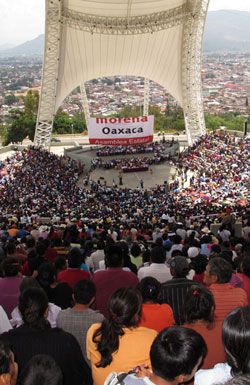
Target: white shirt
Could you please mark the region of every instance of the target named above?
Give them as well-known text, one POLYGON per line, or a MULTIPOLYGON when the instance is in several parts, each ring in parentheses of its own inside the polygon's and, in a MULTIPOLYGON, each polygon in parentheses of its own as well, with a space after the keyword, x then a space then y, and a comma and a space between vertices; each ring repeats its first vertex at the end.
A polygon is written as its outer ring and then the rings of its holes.
POLYGON ((0 307, 0 334, 1 334, 10 330, 12 327, 6 313, 2 307, 1 305, 0 307))
POLYGON ((222 385, 232 378, 231 371, 231 367, 226 363, 220 363, 216 365, 211 369, 202 369, 198 371, 195 375, 194 380, 194 385, 215 385, 219 384, 222 385))
MULTIPOLYGON (((48 315, 47 319, 49 322, 52 328, 56 327, 57 325, 57 319, 59 312, 60 314, 61 309, 60 307, 52 303, 49 303, 48 306, 48 315)), ((13 327, 18 327, 22 325, 23 323, 21 315, 17 306, 12 312, 11 314, 12 320, 11 318, 11 323, 13 327)))
POLYGON ((172 275, 171 275, 169 267, 165 264, 153 263, 150 266, 146 267, 141 267, 138 272, 138 278, 140 282, 143 278, 150 276, 156 279, 161 283, 165 282, 171 279, 172 279, 172 275))

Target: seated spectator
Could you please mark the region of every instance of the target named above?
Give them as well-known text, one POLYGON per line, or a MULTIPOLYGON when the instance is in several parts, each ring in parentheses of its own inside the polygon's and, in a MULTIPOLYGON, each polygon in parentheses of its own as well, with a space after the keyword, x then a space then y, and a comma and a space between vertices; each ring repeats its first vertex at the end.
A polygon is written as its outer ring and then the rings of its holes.
POLYGON ((165 328, 171 326, 175 324, 172 308, 167 304, 159 304, 160 295, 161 289, 161 285, 159 281, 152 277, 147 277, 143 278, 138 286, 138 288, 142 296, 142 302, 143 300, 141 319, 139 325, 153 329, 159 332, 165 328))
POLYGON ((16 362, 15 363, 14 355, 10 348, 9 344, 5 341, 4 340, 0 340, 0 384, 3 385, 16 385, 18 373, 18 366, 16 362))
POLYGON ((2 269, 4 274, 4 278, 0 278, 0 302, 9 319, 11 317, 11 313, 18 303, 19 292, 19 288, 22 278, 19 274, 20 266, 14 258, 9 257, 4 260, 2 264, 2 269))
POLYGON ((58 275, 58 281, 60 282, 64 282, 66 283, 73 289, 77 282, 84 279, 90 279, 90 274, 87 272, 82 270, 80 267, 82 263, 82 255, 80 249, 76 248, 72 248, 68 255, 68 269, 61 271, 58 275))
POLYGON ((107 314, 107 304, 109 299, 114 292, 118 289, 122 287, 136 287, 139 282, 137 276, 133 273, 129 271, 124 271, 122 267, 123 265, 123 254, 121 248, 116 245, 112 245, 105 249, 105 263, 108 269, 97 271, 93 277, 93 281, 96 287, 96 307, 105 317, 107 314))
POLYGON ((136 265, 137 269, 141 266, 143 262, 142 257, 142 251, 140 245, 136 242, 134 242, 131 247, 130 251, 131 257, 131 262, 136 265))
POLYGON ((39 354, 31 358, 27 364, 22 374, 23 381, 22 381, 21 385, 63 385, 63 377, 62 372, 60 368, 56 362, 51 356, 47 355, 39 354))
POLYGON ((207 369, 213 367, 217 363, 225 361, 225 354, 221 336, 222 330, 222 324, 214 321, 214 316, 215 304, 213 294, 207 289, 201 286, 193 285, 188 291, 186 295, 184 306, 185 318, 186 322, 183 326, 194 330, 200 334, 205 340, 208 350, 207 355, 201 368, 207 369), (215 347, 215 340, 216 342, 216 350, 215 347))
POLYGON ((91 363, 94 385, 103 385, 105 379, 110 372, 115 371, 128 371, 137 366, 144 364, 149 365, 149 355, 150 347, 157 333, 153 330, 138 326, 140 319, 142 299, 139 293, 134 289, 121 288, 114 293, 111 297, 108 306, 108 317, 100 324, 95 324, 90 327, 87 334, 87 355, 91 363))
POLYGON ((214 258, 209 261, 205 272, 204 279, 204 283, 209 286, 209 290, 213 293, 215 301, 215 321, 223 321, 227 314, 235 308, 239 306, 244 306, 248 305, 248 301, 246 293, 243 289, 239 288, 235 288, 230 284, 230 280, 232 276, 232 268, 231 264, 222 258, 214 258))
POLYGON ((87 332, 90 326, 94 323, 101 323, 104 319, 103 315, 96 311, 91 309, 91 306, 94 304, 95 300, 96 289, 94 283, 88 280, 83 280, 78 282, 74 288, 73 293, 74 304, 73 308, 66 309, 61 311, 58 316, 57 325, 64 330, 75 336, 79 343, 81 347, 83 355, 87 362, 88 362, 86 354, 86 338, 87 332))
POLYGON ((250 304, 250 257, 247 257, 243 259, 241 266, 241 272, 236 274, 242 281, 243 283, 243 289, 246 291, 248 299, 248 303, 250 304))
POLYGON ((185 322, 184 313, 184 301, 186 294, 188 290, 195 282, 186 278, 190 270, 188 262, 186 258, 181 256, 176 257, 171 259, 170 262, 170 271, 173 278, 170 280, 162 284, 161 289, 161 302, 169 304, 173 310, 175 320, 176 324, 180 325, 185 322))
POLYGON ((99 269, 99 262, 103 260, 104 260, 105 255, 104 253, 105 243, 101 240, 100 239, 97 243, 97 250, 92 253, 91 254, 87 259, 86 262, 89 266, 91 270, 91 268, 95 271, 99 269))
POLYGON ((156 246, 151 249, 150 256, 151 263, 150 266, 146 267, 141 267, 138 272, 138 277, 140 281, 144 278, 149 276, 153 277, 159 281, 161 283, 165 282, 171 279, 171 275, 169 267, 166 264, 166 253, 164 247, 160 246, 156 246))
MULTIPOLYGON (((137 368, 137 376, 133 374, 127 375, 123 381, 123 385, 142 385, 155 384, 174 385, 186 383, 189 383, 195 374, 206 354, 206 344, 202 337, 196 332, 192 330, 180 327, 172 327, 163 330, 155 339, 150 350, 150 360, 152 368, 152 371, 142 368, 137 368)), ((111 384, 111 380, 107 379, 105 385, 111 384)), ((110 374, 110 379, 114 376, 110 374)))
POLYGON ((230 379, 235 376, 240 375, 250 374, 250 353, 249 349, 250 343, 250 307, 239 307, 228 314, 223 323, 222 332, 222 338, 225 349, 227 361, 226 363, 220 363, 214 366, 214 368, 206 370, 200 370, 196 373, 195 378, 194 385, 210 385, 225 384, 230 379))
POLYGON ((42 288, 44 289, 48 297, 49 301, 58 306, 62 309, 66 309, 72 306, 72 294, 73 292, 71 287, 65 282, 58 282, 56 279, 56 272, 55 268, 52 263, 45 262, 38 268, 38 273, 37 280, 42 288))
POLYGON ((19 301, 19 309, 24 324, 19 327, 3 334, 2 339, 9 342, 12 348, 18 364, 20 376, 19 377, 20 383, 22 383, 22 371, 32 357, 38 354, 47 354, 54 358, 61 369, 63 374, 63 380, 65 385, 73 385, 91 384, 91 377, 89 368, 84 359, 79 345, 75 338, 71 335, 58 328, 51 328, 45 317, 48 309, 48 300, 46 294, 42 289, 35 288, 31 288, 24 291, 21 295, 19 301))
MULTIPOLYGON (((57 306, 53 303, 49 302, 48 307, 48 311, 46 315, 46 320, 50 323, 51 327, 56 327, 57 325, 57 321, 58 315, 61 310, 61 308, 57 306)), ((32 277, 24 277, 20 285, 20 296, 26 290, 30 288, 41 288, 41 287, 36 279, 32 277)), ((22 317, 19 310, 17 305, 11 314, 11 325, 14 327, 18 327, 22 325, 23 323, 22 317)))
POLYGON ((8 318, 6 313, 0 304, 0 334, 1 334, 10 330, 11 328, 12 330, 12 326, 8 318))
POLYGON ((206 257, 206 256, 198 254, 195 258, 192 258, 192 259, 189 266, 190 266, 190 268, 194 270, 195 273, 192 279, 197 282, 201 284, 204 284, 204 275, 208 261, 206 257))

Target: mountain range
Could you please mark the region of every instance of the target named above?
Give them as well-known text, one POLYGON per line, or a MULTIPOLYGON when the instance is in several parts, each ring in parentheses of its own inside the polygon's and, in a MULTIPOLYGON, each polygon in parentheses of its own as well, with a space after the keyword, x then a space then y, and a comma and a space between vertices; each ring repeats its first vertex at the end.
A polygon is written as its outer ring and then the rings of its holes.
MULTIPOLYGON (((204 52, 250 52, 250 12, 229 10, 221 10, 219 11, 213 11, 208 13, 205 30, 204 39, 204 52)), ((6 49, 7 47, 0 46, 0 57, 7 56, 7 57, 24 55, 24 56, 39 55, 43 55, 44 43, 44 35, 40 35, 34 39, 27 41, 22 44, 10 49, 6 49)))

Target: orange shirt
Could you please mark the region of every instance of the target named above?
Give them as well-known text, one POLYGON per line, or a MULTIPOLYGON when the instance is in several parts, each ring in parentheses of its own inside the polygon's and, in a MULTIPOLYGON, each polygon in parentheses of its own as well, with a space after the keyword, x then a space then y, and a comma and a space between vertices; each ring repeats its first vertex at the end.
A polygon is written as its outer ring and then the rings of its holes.
POLYGON ((244 289, 239 288, 235 288, 228 283, 222 284, 213 284, 209 286, 209 290, 213 293, 215 301, 215 320, 220 322, 224 320, 228 313, 229 313, 234 309, 240 306, 247 306, 248 304, 247 294, 244 289))
POLYGON ((225 353, 224 348, 222 341, 222 322, 216 322, 212 325, 209 325, 202 321, 197 321, 190 324, 184 324, 183 326, 190 329, 194 330, 200 334, 204 339, 207 345, 208 351, 207 355, 204 360, 202 367, 202 369, 210 369, 215 365, 226 361, 225 353))
POLYGON ((249 304, 250 306, 250 277, 246 276, 247 275, 240 273, 238 273, 235 275, 242 279, 243 283, 243 287, 247 294, 249 304))
POLYGON ((97 368, 95 364, 99 362, 100 358, 100 354, 96 349, 96 345, 92 340, 94 332, 101 324, 94 324, 88 329, 86 344, 87 356, 91 363, 93 381, 94 385, 103 385, 105 380, 110 373, 114 371, 117 372, 126 372, 134 368, 139 365, 145 364, 150 366, 149 354, 151 345, 157 334, 156 331, 142 327, 138 327, 130 329, 128 328, 124 328, 124 335, 119 337, 119 347, 117 351, 113 353, 112 357, 113 357, 112 363, 104 368, 97 368))
POLYGON ((142 326, 152 329, 153 329, 159 332, 165 328, 171 326, 175 324, 175 322, 172 309, 168 304, 158 304, 154 303, 152 304, 143 304, 142 307, 142 315, 141 320, 139 325, 142 326))

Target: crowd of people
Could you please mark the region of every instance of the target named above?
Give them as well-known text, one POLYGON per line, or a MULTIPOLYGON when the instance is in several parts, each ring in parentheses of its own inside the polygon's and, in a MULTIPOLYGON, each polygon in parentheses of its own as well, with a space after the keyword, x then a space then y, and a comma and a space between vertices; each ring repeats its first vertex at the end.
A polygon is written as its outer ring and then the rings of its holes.
POLYGON ((154 153, 153 157, 149 157, 143 156, 145 157, 124 158, 104 160, 101 158, 95 158, 91 160, 92 169, 100 168, 105 169, 116 169, 120 170, 127 169, 148 169, 149 166, 155 164, 160 164, 168 160, 170 160, 170 156, 163 153, 154 153))
POLYGON ((117 155, 143 154, 146 153, 163 153, 167 147, 171 147, 174 143, 174 140, 170 141, 163 140, 159 141, 153 142, 152 143, 144 145, 130 146, 132 145, 124 146, 102 146, 104 147, 98 149, 96 153, 96 157, 101 157, 117 155))
POLYGON ((0 383, 7 385, 37 385, 41 384, 60 385, 119 385, 176 385, 188 382, 195 385, 249 385, 250 367, 249 336, 250 324, 250 216, 248 195, 249 155, 249 140, 214 134, 201 137, 191 149, 187 149, 175 164, 180 178, 190 178, 190 187, 183 187, 173 184, 158 186, 150 190, 119 188, 104 186, 94 182, 84 188, 79 187, 77 183, 82 169, 78 163, 64 157, 58 157, 46 151, 32 147, 16 154, 2 163, 1 168, 5 170, 0 181, 1 211, 0 228, 0 383), (236 221, 240 221, 242 226, 236 235, 236 221), (212 225, 216 219, 220 223, 215 231, 212 225), (209 190, 211 199, 205 197, 209 190))

